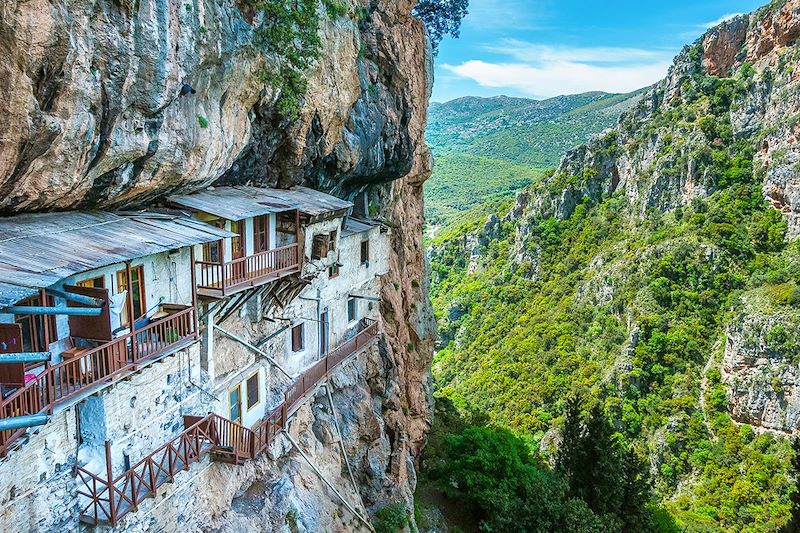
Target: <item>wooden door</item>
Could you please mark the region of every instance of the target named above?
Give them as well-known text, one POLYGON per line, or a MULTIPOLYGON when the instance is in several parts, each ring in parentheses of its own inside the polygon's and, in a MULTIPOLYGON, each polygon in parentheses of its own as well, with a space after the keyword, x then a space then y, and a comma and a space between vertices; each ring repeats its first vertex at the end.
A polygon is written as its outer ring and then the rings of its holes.
MULTIPOLYGON (((70 328, 70 336, 95 341, 103 341, 107 342, 113 340, 110 315, 109 291, 104 288, 97 288, 94 286, 70 286, 68 285, 63 288, 67 292, 92 297, 103 301, 102 310, 100 316, 70 316, 68 320, 70 328)), ((71 301, 68 301, 68 307, 93 307, 86 305, 71 301)))
POLYGON ((229 419, 240 424, 242 416, 241 387, 238 385, 229 390, 229 419))

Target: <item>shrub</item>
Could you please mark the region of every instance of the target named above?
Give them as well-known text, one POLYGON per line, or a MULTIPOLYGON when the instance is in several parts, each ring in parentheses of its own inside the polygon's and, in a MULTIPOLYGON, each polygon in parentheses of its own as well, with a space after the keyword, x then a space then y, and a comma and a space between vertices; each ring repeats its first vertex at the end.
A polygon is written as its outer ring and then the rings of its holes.
POLYGON ((263 53, 275 56, 278 61, 277 68, 269 70, 266 66, 261 68, 258 73, 262 82, 281 91, 276 104, 277 113, 290 118, 296 118, 300 108, 300 102, 307 90, 307 81, 303 74, 320 54, 319 19, 316 0, 245 0, 248 4, 263 12, 263 23, 255 30, 254 43, 263 53))
POLYGON ((374 528, 376 533, 396 533, 403 530, 409 523, 405 505, 401 502, 388 505, 377 512, 373 521, 374 528))

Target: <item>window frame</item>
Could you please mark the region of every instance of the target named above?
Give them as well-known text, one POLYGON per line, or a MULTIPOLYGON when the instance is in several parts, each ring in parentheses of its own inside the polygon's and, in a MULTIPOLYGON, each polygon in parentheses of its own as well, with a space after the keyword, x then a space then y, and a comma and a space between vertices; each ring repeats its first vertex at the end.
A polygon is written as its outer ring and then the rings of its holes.
POLYGON ((229 405, 228 410, 229 419, 240 424, 243 419, 243 408, 241 393, 241 383, 239 383, 228 389, 228 401, 229 405), (231 401, 231 396, 233 392, 237 390, 238 404, 238 418, 233 418, 233 404, 231 401))
POLYGON ((301 352, 305 350, 305 323, 301 322, 292 327, 291 332, 291 346, 292 352, 297 353, 301 352), (299 332, 297 338, 295 332, 299 332))
POLYGON ((334 279, 340 276, 340 265, 337 263, 333 263, 328 269, 329 280, 330 279, 334 279))
POLYGON ((260 384, 261 383, 260 376, 260 372, 261 371, 257 370, 245 380, 246 386, 246 411, 249 412, 253 410, 258 407, 261 403, 260 384), (251 381, 254 377, 256 381, 255 386, 256 401, 252 405, 250 404, 251 396, 251 381))
POLYGON ((338 230, 332 230, 329 234, 329 251, 336 251, 336 240, 338 236, 338 230))
POLYGON ((98 288, 105 289, 105 276, 97 276, 97 277, 84 280, 76 282, 75 285, 79 287, 92 288, 98 288), (97 284, 98 280, 101 281, 99 285, 97 284))
POLYGON ((365 239, 361 241, 360 256, 360 265, 368 267, 370 260, 370 239, 365 239))
POLYGON ((270 240, 270 214, 259 215, 253 218, 254 253, 260 253, 268 251, 271 245, 270 240))
POLYGON ((358 298, 353 297, 349 297, 347 301, 347 312, 348 324, 359 320, 358 298), (351 303, 352 305, 352 315, 351 312, 351 303))
POLYGON ((234 260, 240 259, 245 257, 247 252, 246 224, 246 220, 239 220, 233 221, 230 221, 231 228, 230 231, 237 235, 230 238, 231 244, 231 259, 234 260))
MULTIPOLYGON (((138 319, 143 317, 147 312, 146 289, 144 279, 144 264, 130 267, 132 278, 136 278, 136 284, 132 279, 131 284, 132 292, 134 285, 138 285, 139 297, 140 314, 131 320, 127 315, 129 312, 127 298, 120 317, 120 327, 126 327, 131 328, 138 319)), ((119 294, 128 289, 127 280, 127 269, 124 268, 117 271, 116 276, 117 285, 116 294, 119 294)), ((136 303, 134 299, 134 314, 136 314, 136 303)))

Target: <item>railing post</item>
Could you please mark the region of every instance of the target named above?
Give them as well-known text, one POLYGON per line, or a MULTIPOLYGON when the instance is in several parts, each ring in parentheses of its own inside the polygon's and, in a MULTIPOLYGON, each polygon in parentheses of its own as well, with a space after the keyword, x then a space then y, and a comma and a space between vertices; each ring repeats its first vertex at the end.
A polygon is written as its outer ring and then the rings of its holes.
MULTIPOLYGON (((107 481, 110 520, 112 525, 116 525, 116 516, 115 491, 112 465, 111 458, 111 444, 109 440, 105 440, 106 467, 107 481)), ((99 502, 95 502, 95 505, 99 505, 99 502)))

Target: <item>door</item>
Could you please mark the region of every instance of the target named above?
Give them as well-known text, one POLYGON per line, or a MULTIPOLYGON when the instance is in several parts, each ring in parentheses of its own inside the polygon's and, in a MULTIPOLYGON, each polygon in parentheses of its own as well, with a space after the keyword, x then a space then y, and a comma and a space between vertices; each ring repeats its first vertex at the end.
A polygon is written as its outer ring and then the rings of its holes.
MULTIPOLYGON (((20 324, 0 324, 0 353, 19 353, 23 352, 22 328, 20 324)), ((11 386, 24 386, 24 381, 25 367, 24 363, 9 363, 5 364, 0 364, 0 383, 11 386)))
POLYGON ((241 386, 238 385, 229 390, 229 419, 240 424, 241 422, 242 405, 241 400, 241 386))
POLYGON ((269 215, 262 215, 254 218, 254 252, 259 253, 268 251, 270 246, 269 239, 269 215))
MULTIPOLYGON (((144 266, 140 265, 131 268, 131 294, 133 305, 134 321, 141 319, 146 313, 145 285, 144 280, 144 266)), ((128 289, 127 271, 124 269, 117 272, 117 293, 120 293, 128 289)), ((126 301, 120 320, 121 327, 130 327, 131 323, 129 315, 128 303, 126 301)))
POLYGON ((329 312, 326 310, 321 314, 320 319, 320 355, 322 356, 328 353, 329 347, 329 332, 330 328, 329 323, 329 312))

